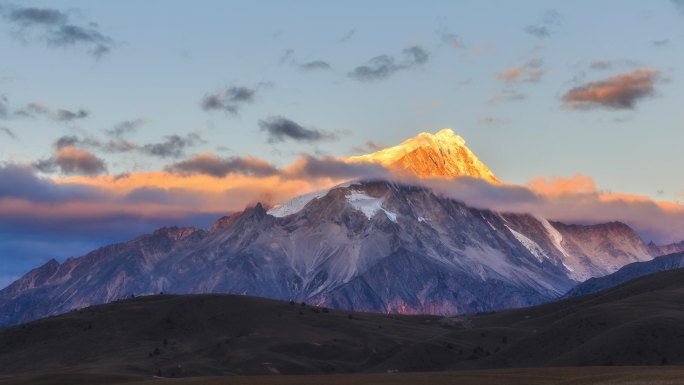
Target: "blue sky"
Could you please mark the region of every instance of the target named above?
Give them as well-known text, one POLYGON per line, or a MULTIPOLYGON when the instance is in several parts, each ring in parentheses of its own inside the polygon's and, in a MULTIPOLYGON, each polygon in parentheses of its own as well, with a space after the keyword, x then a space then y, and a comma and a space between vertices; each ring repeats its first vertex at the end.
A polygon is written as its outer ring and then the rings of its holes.
MULTIPOLYGON (((382 146, 393 145, 420 132, 452 127, 501 180, 522 185, 537 177, 588 175, 601 190, 641 195, 671 202, 684 202, 684 182, 677 176, 684 163, 681 145, 684 135, 684 87, 680 86, 684 52, 684 2, 668 1, 421 1, 243 1, 115 1, 0 2, 0 97, 6 112, 0 119, 0 163, 30 167, 36 178, 57 179, 85 173, 111 175, 159 171, 201 152, 227 158, 257 157, 280 168, 291 164, 303 155, 341 157, 354 155, 369 142, 382 146), (591 100, 581 108, 570 107, 568 100, 570 90, 645 72, 644 87, 617 101, 591 100), (59 158, 56 142, 63 137, 77 137, 79 148, 101 162, 88 169, 66 169, 54 161, 59 158), (318 138, 273 137, 265 127, 279 116, 303 129, 324 134, 318 138), (241 87, 253 93, 233 105, 237 111, 201 108, 203 101, 215 94, 226 96, 241 87), (382 75, 361 79, 353 71, 381 55, 393 65, 382 75), (52 24, 19 17, 17 12, 29 9, 56 11, 60 18, 52 24), (119 138, 135 145, 136 150, 105 151, 102 142, 119 138), (57 35, 64 26, 78 26, 88 36, 57 35), (84 111, 84 117, 60 118, 59 109, 73 113, 84 111), (116 137, 110 131, 129 122, 123 135, 116 137), (174 150, 164 156, 152 150, 161 148, 174 150), (317 69, 303 69, 304 64, 318 62, 317 69), (169 142, 170 135, 177 135, 178 142, 169 142)), ((32 248, 27 241, 16 247, 0 239, 0 252, 6 252, 0 274, 11 278, 49 257, 54 231, 35 232, 49 246, 32 248)), ((60 259, 87 251, 95 245, 132 236, 133 230, 94 237, 66 237, 67 247, 54 255, 60 259)), ((143 232, 166 222, 157 218, 134 228, 143 232)), ((187 223, 208 223, 193 216, 187 223)), ((32 224, 22 233, 31 239, 32 224)), ((0 238, 15 238, 8 229, 0 238)))

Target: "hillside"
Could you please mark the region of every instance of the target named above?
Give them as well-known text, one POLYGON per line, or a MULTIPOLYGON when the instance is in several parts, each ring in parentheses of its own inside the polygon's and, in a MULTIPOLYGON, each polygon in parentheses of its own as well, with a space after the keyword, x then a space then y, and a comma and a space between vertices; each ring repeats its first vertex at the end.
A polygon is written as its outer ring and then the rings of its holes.
POLYGON ((243 296, 213 295, 174 296, 163 295, 139 298, 98 306, 6 329, 0 330, 0 373, 24 375, 42 372, 97 373, 147 377, 159 373, 165 376, 185 377, 248 374, 297 374, 406 371, 439 371, 457 369, 626 365, 684 365, 684 352, 681 348, 684 331, 684 270, 673 270, 644 277, 608 291, 531 308, 503 312, 444 318, 433 316, 406 316, 346 312, 243 296))

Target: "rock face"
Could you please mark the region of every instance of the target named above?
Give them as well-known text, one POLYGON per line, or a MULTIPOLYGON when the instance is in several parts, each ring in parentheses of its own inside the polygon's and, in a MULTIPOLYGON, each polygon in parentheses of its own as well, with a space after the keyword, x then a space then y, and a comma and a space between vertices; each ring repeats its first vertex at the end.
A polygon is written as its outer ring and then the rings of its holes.
POLYGON ((573 226, 519 214, 505 214, 471 208, 460 202, 439 196, 425 188, 380 181, 368 181, 337 187, 268 211, 260 205, 218 220, 208 231, 188 228, 166 228, 126 243, 104 247, 79 258, 72 258, 60 264, 54 260, 31 272, 0 292, 0 325, 9 325, 129 296, 153 293, 232 293, 299 301, 339 308, 394 313, 458 314, 532 305, 558 298, 586 277, 606 275, 629 263, 651 259, 648 249, 628 226, 618 223, 589 226, 573 226))
POLYGON ((492 183, 499 183, 499 181, 488 167, 477 158, 465 144, 465 140, 448 128, 442 130, 435 134, 422 133, 415 137, 407 140, 398 145, 370 154, 348 158, 349 162, 367 162, 379 164, 394 170, 423 178, 430 177, 442 177, 451 178, 459 176, 467 176, 482 179, 492 183))
POLYGON ((640 277, 663 271, 684 268, 684 252, 676 253, 657 257, 650 261, 632 263, 625 266, 613 273, 602 277, 592 278, 578 285, 567 293, 565 297, 575 297, 590 294, 611 288, 640 277))

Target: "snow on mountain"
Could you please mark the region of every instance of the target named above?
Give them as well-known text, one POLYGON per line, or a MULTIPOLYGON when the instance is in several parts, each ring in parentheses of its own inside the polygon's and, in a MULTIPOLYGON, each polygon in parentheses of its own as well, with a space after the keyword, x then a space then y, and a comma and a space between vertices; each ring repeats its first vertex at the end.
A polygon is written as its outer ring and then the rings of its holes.
POLYGON ((301 195, 296 197, 282 205, 274 207, 267 211, 268 214, 277 217, 283 217, 294 214, 302 210, 311 200, 319 198, 325 195, 330 189, 324 189, 324 190, 312 192, 307 194, 301 195))
POLYGON ((458 176, 467 176, 484 179, 492 183, 498 183, 499 181, 488 167, 476 157, 465 144, 465 140, 448 128, 440 131, 435 134, 422 133, 395 146, 369 154, 347 158, 349 162, 367 162, 379 164, 393 170, 423 177, 441 177, 452 178, 458 176))

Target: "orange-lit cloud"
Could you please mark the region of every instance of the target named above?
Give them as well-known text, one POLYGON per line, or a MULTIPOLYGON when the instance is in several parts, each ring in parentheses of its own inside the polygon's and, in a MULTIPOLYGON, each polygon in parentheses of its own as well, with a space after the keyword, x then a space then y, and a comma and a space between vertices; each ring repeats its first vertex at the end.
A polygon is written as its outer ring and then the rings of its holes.
POLYGON ((69 145, 57 149, 51 158, 37 162, 35 167, 44 172, 48 172, 59 171, 64 174, 73 174, 98 175, 106 172, 107 169, 104 161, 90 152, 74 146, 69 145))
POLYGON ((602 108, 615 109, 633 109, 637 101, 643 98, 651 95, 655 92, 655 88, 654 84, 660 75, 659 71, 653 68, 642 68, 630 72, 621 74, 604 80, 594 81, 572 89, 563 96, 564 104, 565 108, 576 109, 602 108))
POLYGON ((577 194, 578 193, 593 193, 597 191, 596 184, 592 177, 578 174, 570 178, 563 178, 558 176, 554 176, 550 178, 537 177, 526 184, 531 190, 543 195, 577 194))
POLYGON ((508 83, 517 83, 521 82, 530 83, 534 83, 539 81, 545 72, 542 66, 543 62, 538 59, 530 61, 523 66, 511 67, 496 74, 497 78, 508 83))

